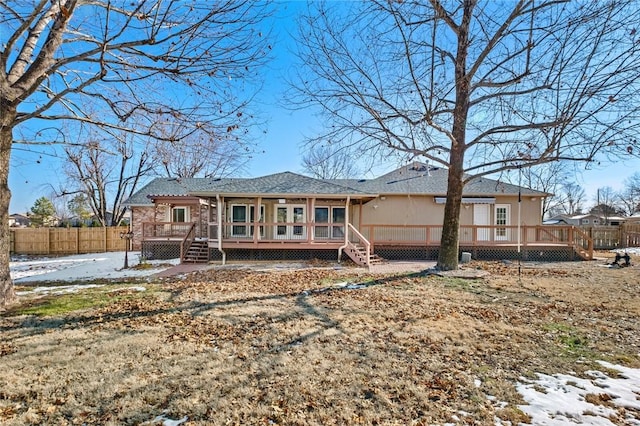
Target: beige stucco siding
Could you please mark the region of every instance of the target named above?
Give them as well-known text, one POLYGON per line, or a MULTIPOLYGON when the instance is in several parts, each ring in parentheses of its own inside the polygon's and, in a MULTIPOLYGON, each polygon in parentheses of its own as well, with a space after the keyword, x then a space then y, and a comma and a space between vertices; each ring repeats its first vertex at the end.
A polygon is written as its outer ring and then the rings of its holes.
MULTIPOLYGON (((364 204, 362 208, 362 224, 367 225, 442 225, 444 213, 444 204, 437 204, 432 196, 402 196, 390 195, 377 198, 364 204)), ((523 197, 521 207, 521 224, 532 225, 541 225, 541 197, 523 197)), ((510 205, 510 225, 518 225, 518 201, 517 196, 497 196, 490 209, 491 224, 495 224, 495 205, 510 205)), ((473 225, 473 204, 463 204, 461 209, 460 220, 461 225, 473 225)), ((359 206, 355 205, 353 209, 352 223, 359 225, 359 206)))
POLYGON ((435 203, 433 196, 429 197, 425 196, 398 196, 392 195, 379 197, 363 205, 362 210, 362 220, 363 224, 392 225, 441 225, 444 212, 444 205, 439 205, 435 203))

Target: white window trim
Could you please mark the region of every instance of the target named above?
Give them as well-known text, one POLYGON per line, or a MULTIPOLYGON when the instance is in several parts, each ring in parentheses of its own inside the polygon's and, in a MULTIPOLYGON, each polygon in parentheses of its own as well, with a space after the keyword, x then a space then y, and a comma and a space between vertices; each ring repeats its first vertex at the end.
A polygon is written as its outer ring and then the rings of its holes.
POLYGON ((168 213, 168 222, 173 222, 174 212, 174 210, 183 209, 185 212, 185 220, 184 222, 186 223, 191 221, 190 208, 189 206, 174 206, 169 209, 168 210, 167 215, 168 213))

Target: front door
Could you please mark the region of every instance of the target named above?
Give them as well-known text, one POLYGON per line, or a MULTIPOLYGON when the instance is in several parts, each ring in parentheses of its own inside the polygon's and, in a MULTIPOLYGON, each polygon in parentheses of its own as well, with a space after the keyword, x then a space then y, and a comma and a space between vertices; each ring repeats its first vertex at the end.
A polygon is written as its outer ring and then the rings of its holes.
POLYGON ((490 224, 490 204, 473 204, 473 225, 478 226, 477 231, 477 241, 488 241, 490 238, 490 230, 488 227, 490 224))

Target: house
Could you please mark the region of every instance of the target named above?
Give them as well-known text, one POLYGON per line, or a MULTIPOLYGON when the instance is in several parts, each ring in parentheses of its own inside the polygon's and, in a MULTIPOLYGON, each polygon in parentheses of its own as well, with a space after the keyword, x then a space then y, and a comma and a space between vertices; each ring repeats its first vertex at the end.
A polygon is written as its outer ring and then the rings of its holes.
MULTIPOLYGON (((130 208, 134 249, 142 250, 144 257, 180 257, 185 261, 202 261, 236 259, 270 260, 312 258, 339 259, 347 255, 359 264, 370 265, 379 256, 388 259, 433 259, 437 257, 442 229, 448 170, 415 162, 374 179, 317 179, 288 172, 253 178, 221 178, 155 179, 127 200, 125 204, 130 208)), ((477 257, 504 259, 536 252, 536 258, 570 259, 590 257, 588 241, 573 233, 572 228, 542 227, 541 203, 545 193, 482 177, 470 181, 465 187, 462 202, 460 237, 460 250, 471 251, 477 257)))
POLYGON ((12 227, 28 227, 31 225, 31 221, 27 214, 22 214, 14 213, 9 216, 9 226, 12 227))
MULTIPOLYGON (((102 226, 101 222, 97 215, 92 214, 88 217, 84 218, 76 215, 65 219, 61 221, 63 226, 80 227, 91 227, 93 226, 98 227, 102 226)), ((120 221, 121 226, 130 224, 130 211, 126 209, 120 221)), ((113 217, 113 211, 107 211, 105 216, 105 220, 107 225, 111 224, 113 217)))
POLYGON ((615 216, 606 216, 589 213, 590 214, 570 215, 565 215, 563 214, 555 216, 545 221, 544 224, 554 225, 559 224, 565 224, 584 227, 601 226, 619 226, 630 218, 615 216))

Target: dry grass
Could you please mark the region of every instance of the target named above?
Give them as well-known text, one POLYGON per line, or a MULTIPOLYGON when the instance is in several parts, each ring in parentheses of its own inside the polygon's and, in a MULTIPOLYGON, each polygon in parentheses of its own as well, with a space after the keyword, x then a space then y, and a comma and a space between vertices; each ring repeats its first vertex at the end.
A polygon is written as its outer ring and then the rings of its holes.
MULTIPOLYGON (((593 361, 600 359, 639 368, 640 322, 640 282, 638 268, 607 269, 597 265, 603 262, 533 265, 521 267, 494 262, 474 262, 468 267, 490 270, 488 279, 475 280, 414 274, 386 276, 312 268, 294 271, 259 272, 246 270, 218 270, 195 274, 180 282, 165 281, 149 285, 147 292, 115 297, 108 295, 109 286, 92 294, 109 301, 94 307, 53 315, 19 315, 20 305, 0 316, 0 360, 4 369, 0 381, 0 424, 148 424, 161 413, 176 420, 188 415, 187 425, 222 424, 465 424, 494 425, 496 416, 506 421, 527 423, 528 419, 516 406, 521 403, 513 382, 534 372, 578 374, 599 367, 593 361), (364 284, 363 288, 347 289, 343 282, 364 284)), ((39 299, 23 299, 21 303, 33 307, 43 303, 39 299)), ((596 396, 590 399, 607 405, 607 399, 596 396)))

